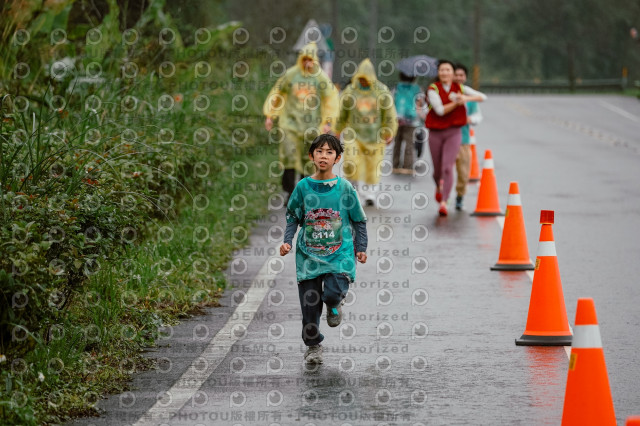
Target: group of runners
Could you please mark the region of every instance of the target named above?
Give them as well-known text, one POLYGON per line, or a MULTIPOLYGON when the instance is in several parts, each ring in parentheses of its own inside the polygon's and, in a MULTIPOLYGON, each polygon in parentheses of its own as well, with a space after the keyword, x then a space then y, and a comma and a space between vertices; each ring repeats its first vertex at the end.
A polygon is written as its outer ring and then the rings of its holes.
POLYGON ((423 91, 413 77, 401 73, 399 82, 392 91, 376 77, 374 66, 369 59, 363 59, 349 83, 340 93, 319 64, 316 44, 311 42, 300 51, 296 63, 280 77, 270 92, 264 104, 265 128, 280 140, 279 159, 283 167, 282 186, 286 194, 286 231, 279 253, 283 256, 292 251, 293 239, 299 227, 296 245, 296 272, 302 316, 302 338, 307 348, 304 357, 309 363, 322 363, 322 334, 320 330, 320 319, 325 303, 327 307, 326 321, 330 327, 338 327, 342 318, 342 306, 351 282, 355 280, 356 262, 365 263, 367 259, 366 215, 362 205, 376 206, 376 189, 380 187, 381 167, 387 145, 394 143, 392 157, 393 173, 414 175, 415 158, 420 156, 426 133, 431 155, 439 216, 448 216, 448 201, 454 182, 453 168, 457 165, 456 209, 462 209, 469 174, 470 156, 469 126, 478 124, 482 117, 477 103, 485 100, 486 96, 466 85, 467 68, 447 60, 438 61, 438 77, 423 91), (340 177, 333 170, 342 160, 340 177))

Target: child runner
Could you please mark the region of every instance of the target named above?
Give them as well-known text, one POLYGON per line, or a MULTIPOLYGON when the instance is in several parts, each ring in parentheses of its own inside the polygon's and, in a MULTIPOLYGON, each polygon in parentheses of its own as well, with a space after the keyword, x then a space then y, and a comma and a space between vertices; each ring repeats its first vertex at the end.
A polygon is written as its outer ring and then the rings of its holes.
MULTIPOLYGON (((462 136, 461 146, 456 159, 457 182, 456 185, 456 210, 461 210, 463 206, 463 198, 466 193, 466 188, 469 178, 471 158, 470 139, 470 126, 479 124, 483 118, 477 101, 470 101, 466 103, 467 117, 467 124, 461 128, 462 136)), ((461 64, 455 65, 454 80, 461 85, 465 85, 467 78, 467 68, 461 64)))
POLYGON ((454 81, 454 66, 452 62, 447 60, 439 60, 437 81, 430 85, 426 92, 429 104, 429 111, 426 118, 425 125, 429 130, 429 143, 433 164, 433 176, 436 186, 435 198, 440 204, 439 213, 442 217, 447 215, 447 201, 453 185, 453 168, 461 143, 461 133, 460 128, 467 123, 467 117, 465 103, 469 101, 482 101, 487 97, 467 86, 462 86, 454 81))
POLYGON ((344 149, 337 137, 327 134, 321 134, 313 141, 308 154, 317 169, 314 174, 299 181, 294 190, 287 206, 287 224, 283 243, 280 248, 280 255, 284 256, 291 250, 293 237, 299 225, 303 230, 298 235, 296 249, 296 271, 302 316, 302 339, 307 348, 303 358, 310 363, 322 363, 322 342, 324 337, 318 328, 324 302, 327 306, 327 322, 330 327, 338 327, 342 318, 341 308, 349 288, 349 283, 355 280, 356 259, 363 264, 367 259, 366 250, 367 246, 366 217, 354 188, 348 181, 333 174, 333 166, 339 161, 344 149))

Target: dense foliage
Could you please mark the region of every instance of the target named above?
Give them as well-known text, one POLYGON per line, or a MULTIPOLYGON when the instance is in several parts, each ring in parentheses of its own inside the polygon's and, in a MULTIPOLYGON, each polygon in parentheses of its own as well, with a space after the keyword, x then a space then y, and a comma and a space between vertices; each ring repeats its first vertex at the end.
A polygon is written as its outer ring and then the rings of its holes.
POLYGON ((6 2, 0 22, 0 233, 0 423, 40 424, 56 423, 69 416, 90 413, 101 394, 124 389, 128 375, 150 364, 138 355, 142 347, 152 344, 162 329, 180 317, 214 304, 225 284, 223 272, 234 250, 246 243, 251 220, 266 210, 267 198, 277 188, 264 172, 276 157, 258 121, 245 119, 259 114, 267 87, 261 84, 267 55, 234 43, 232 35, 240 23, 207 26, 185 33, 185 26, 173 19, 162 2, 18 1, 6 2), (239 77, 229 72, 240 57, 248 70, 239 77), (242 106, 243 121, 230 113, 232 102, 242 106), (236 174, 239 164, 245 172, 236 174))
MULTIPOLYGON (((214 1, 198 0, 205 10, 210 11, 213 19, 241 19, 251 31, 253 44, 270 44, 270 30, 276 27, 283 28, 287 34, 286 41, 272 44, 275 48, 290 49, 308 19, 313 18, 319 23, 331 23, 335 28, 331 36, 337 49, 343 51, 343 56, 338 55, 338 69, 344 60, 360 60, 369 54, 370 26, 374 25, 373 37, 378 38, 378 30, 388 26, 394 31, 393 38, 386 32, 376 47, 396 54, 425 54, 439 58, 444 57, 471 65, 474 59, 475 15, 477 10, 479 21, 479 49, 480 81, 551 80, 621 78, 623 66, 629 68, 629 80, 640 80, 640 40, 631 38, 630 28, 640 28, 640 3, 622 0, 602 1, 597 0, 539 1, 513 0, 407 0, 400 2, 378 0, 377 18, 373 25, 371 17, 372 0, 314 1, 294 0, 280 3, 272 14, 273 2, 267 0, 247 1, 214 1), (427 42, 414 42, 414 30, 422 26, 428 28, 430 35, 427 42), (354 28, 359 36, 351 43, 341 43, 341 32, 349 27, 354 28)), ((196 22, 200 19, 212 19, 205 16, 196 17, 193 8, 189 18, 196 22)), ((398 78, 395 74, 384 80, 391 82, 398 78)), ((338 75, 334 80, 340 82, 345 78, 338 75)), ((171 6, 177 11, 180 5, 171 6)), ((189 13, 184 7, 180 12, 189 13)))

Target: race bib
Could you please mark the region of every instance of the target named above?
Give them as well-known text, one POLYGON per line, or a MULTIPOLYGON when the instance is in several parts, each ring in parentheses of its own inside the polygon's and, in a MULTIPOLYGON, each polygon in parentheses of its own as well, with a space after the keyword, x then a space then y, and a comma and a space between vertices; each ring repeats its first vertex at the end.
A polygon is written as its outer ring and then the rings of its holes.
POLYGON ((342 220, 339 212, 332 209, 315 209, 308 212, 305 218, 304 229, 304 233, 305 245, 308 253, 320 256, 326 256, 335 253, 340 247, 342 243, 342 220))

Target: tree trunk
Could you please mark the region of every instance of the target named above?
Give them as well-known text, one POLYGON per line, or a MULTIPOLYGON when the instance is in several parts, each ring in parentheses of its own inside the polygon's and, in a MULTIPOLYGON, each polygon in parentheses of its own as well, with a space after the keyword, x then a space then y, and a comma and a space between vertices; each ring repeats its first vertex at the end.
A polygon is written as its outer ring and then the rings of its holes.
POLYGON ((567 44, 568 78, 570 92, 575 92, 575 82, 576 78, 575 73, 575 47, 572 41, 567 43, 567 44))
POLYGON ((479 89, 480 59, 480 39, 481 17, 481 4, 480 0, 476 0, 474 7, 474 25, 473 48, 473 56, 472 87, 477 90, 479 89))
POLYGON ((374 55, 377 44, 377 40, 378 30, 377 26, 378 18, 378 0, 371 0, 370 5, 369 40, 369 57, 374 65, 376 62, 374 59, 374 55))

